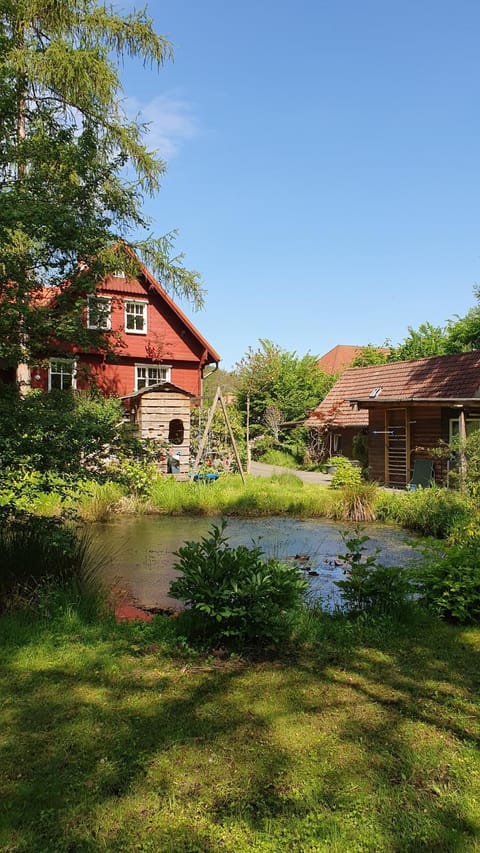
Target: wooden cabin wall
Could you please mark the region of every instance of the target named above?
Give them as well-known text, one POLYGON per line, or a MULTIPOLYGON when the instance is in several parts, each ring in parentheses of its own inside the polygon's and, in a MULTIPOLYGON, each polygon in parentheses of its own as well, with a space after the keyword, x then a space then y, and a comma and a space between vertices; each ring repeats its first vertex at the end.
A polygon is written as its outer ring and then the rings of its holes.
POLYGON ((369 414, 368 449, 369 471, 369 479, 380 484, 385 484, 385 412, 380 409, 370 409, 369 414))
MULTIPOLYGON (((188 478, 190 463, 190 397, 172 392, 153 392, 143 394, 139 399, 139 404, 135 419, 138 433, 141 437, 161 440, 168 443, 169 425, 172 420, 178 419, 182 421, 184 429, 183 443, 167 448, 172 451, 180 451, 180 478, 188 478)), ((165 474, 167 471, 167 458, 160 461, 159 467, 165 474)))
MULTIPOLYGON (((411 445, 410 473, 412 473, 414 460, 432 458, 431 450, 438 447, 440 438, 444 438, 444 431, 442 427, 442 411, 440 406, 414 406, 410 408, 411 445)), ((446 466, 446 460, 437 459, 433 458, 436 483, 440 485, 445 483, 447 471, 446 466)))

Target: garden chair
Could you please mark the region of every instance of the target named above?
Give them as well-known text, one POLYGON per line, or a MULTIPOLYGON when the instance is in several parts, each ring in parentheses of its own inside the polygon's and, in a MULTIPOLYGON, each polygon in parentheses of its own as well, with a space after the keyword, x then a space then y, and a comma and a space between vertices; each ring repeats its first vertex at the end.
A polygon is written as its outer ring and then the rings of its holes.
POLYGON ((434 466, 432 460, 422 459, 418 459, 414 461, 413 468, 412 477, 407 487, 408 490, 414 490, 418 488, 426 488, 431 487, 434 483, 434 466))

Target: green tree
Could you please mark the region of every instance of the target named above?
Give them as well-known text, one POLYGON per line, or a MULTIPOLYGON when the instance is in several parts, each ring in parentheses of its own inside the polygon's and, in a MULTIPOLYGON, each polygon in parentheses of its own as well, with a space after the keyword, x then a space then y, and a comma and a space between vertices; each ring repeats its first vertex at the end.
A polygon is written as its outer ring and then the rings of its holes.
POLYGON ((289 352, 268 339, 259 340, 260 347, 256 350, 250 349, 236 367, 239 383, 237 395, 237 403, 241 411, 246 414, 248 399, 250 407, 250 417, 253 435, 262 433, 265 429, 267 410, 274 408, 280 411, 283 421, 288 422, 304 419, 308 411, 318 405, 336 379, 321 372, 317 366, 318 357, 308 354, 300 357, 294 352, 289 352))
POLYGON ((351 367, 363 367, 381 364, 385 363, 388 359, 388 355, 385 350, 368 343, 368 346, 363 347, 361 352, 354 358, 351 364, 351 367))
MULTIPOLYGON (((480 349, 480 305, 477 304, 470 309, 464 317, 457 316, 449 321, 447 325, 447 352, 452 353, 480 349)), ((476 290, 475 295, 478 301, 480 298, 480 290, 476 290)))
MULTIPOLYGON (((85 298, 105 272, 119 267, 113 246, 149 226, 141 210, 144 194, 156 194, 165 165, 156 155, 148 151, 143 138, 145 127, 128 119, 121 106, 122 89, 118 65, 120 59, 134 57, 158 69, 171 55, 170 42, 156 33, 145 10, 124 15, 97 0, 0 0, 0 260, 0 357, 5 365, 14 365, 51 346, 52 338, 80 345, 112 347, 112 336, 83 329, 85 298), (57 286, 55 311, 47 310, 37 293, 40 284, 57 286)), ((189 296, 199 306, 203 301, 198 274, 184 268, 181 256, 173 257, 173 234, 157 239, 147 236, 132 245, 168 289, 175 293, 189 296)), ((134 257, 122 259, 130 271, 137 269, 134 257)))
POLYGON ((396 347, 391 349, 388 361, 402 361, 447 354, 448 350, 448 335, 445 327, 435 326, 427 322, 420 325, 416 330, 408 326, 408 334, 403 341, 396 347))

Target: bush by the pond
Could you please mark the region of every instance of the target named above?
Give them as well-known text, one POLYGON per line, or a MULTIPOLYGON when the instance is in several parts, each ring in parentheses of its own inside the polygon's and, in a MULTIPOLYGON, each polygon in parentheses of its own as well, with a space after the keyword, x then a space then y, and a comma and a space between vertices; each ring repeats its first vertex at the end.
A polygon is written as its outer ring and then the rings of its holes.
POLYGON ((364 612, 380 615, 391 614, 406 604, 408 597, 411 592, 411 586, 407 573, 400 567, 388 567, 378 562, 379 549, 367 556, 365 545, 369 540, 368 536, 363 534, 361 528, 357 526, 353 532, 345 531, 342 536, 346 551, 338 558, 344 561, 346 578, 335 583, 341 590, 346 609, 353 614, 364 612))
POLYGON ((56 519, 39 517, 3 507, 0 516, 0 611, 16 605, 47 608, 51 605, 55 607, 61 602, 68 605, 74 604, 87 615, 94 615, 103 605, 105 597, 99 576, 101 558, 95 550, 87 532, 79 532, 56 519))
POLYGON ((239 648, 253 647, 257 649, 265 646, 276 645, 288 639, 291 629, 293 616, 302 608, 308 584, 295 566, 273 559, 264 559, 260 547, 254 545, 230 547, 225 532, 226 522, 212 526, 211 531, 198 542, 188 542, 175 554, 179 558, 175 568, 182 574, 170 585, 170 595, 185 603, 187 609, 181 618, 190 640, 211 644, 224 644, 239 648))
POLYGON ((480 621, 480 528, 478 522, 457 527, 449 538, 445 546, 431 542, 423 551, 423 558, 414 568, 411 573, 414 580, 417 594, 420 602, 439 615, 463 623, 480 621))
POLYGON ((411 492, 391 493, 385 490, 379 491, 376 503, 377 519, 384 521, 393 521, 408 529, 426 536, 432 536, 438 538, 445 538, 459 524, 466 523, 474 513, 474 507, 470 499, 455 491, 443 488, 432 487, 411 492))
POLYGON ((354 464, 347 457, 340 456, 329 459, 328 465, 334 466, 334 471, 331 482, 331 487, 337 489, 347 485, 357 485, 361 483, 362 479, 361 470, 359 466, 354 464))

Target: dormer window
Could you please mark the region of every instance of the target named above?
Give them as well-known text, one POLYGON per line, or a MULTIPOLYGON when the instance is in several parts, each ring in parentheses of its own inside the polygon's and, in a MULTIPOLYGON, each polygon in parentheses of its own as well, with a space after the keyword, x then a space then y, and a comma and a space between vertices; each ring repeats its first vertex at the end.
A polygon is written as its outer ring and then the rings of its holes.
POLYGON ((124 270, 115 270, 112 274, 113 277, 116 278, 120 279, 124 279, 126 278, 126 274, 124 270))
POLYGON ((148 304, 146 301, 134 300, 129 300, 125 302, 125 330, 127 333, 140 334, 147 334, 147 310, 148 304))
POLYGON ((109 297, 90 295, 87 300, 87 327, 91 329, 111 330, 111 300, 109 297))

